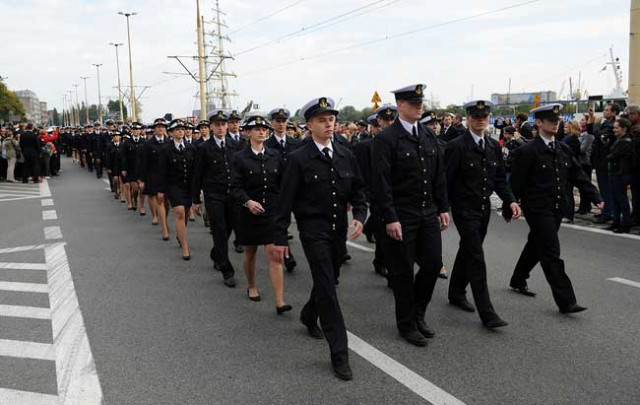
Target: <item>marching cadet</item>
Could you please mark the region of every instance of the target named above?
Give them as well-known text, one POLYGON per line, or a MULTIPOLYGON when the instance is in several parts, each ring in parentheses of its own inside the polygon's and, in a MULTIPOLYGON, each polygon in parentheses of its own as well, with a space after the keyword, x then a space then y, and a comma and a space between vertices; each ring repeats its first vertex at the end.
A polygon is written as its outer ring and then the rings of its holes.
POLYGON ((393 123, 374 138, 372 146, 372 196, 386 231, 382 243, 390 284, 394 292, 396 308, 396 324, 401 336, 410 343, 419 346, 426 346, 428 338, 433 337, 435 333, 426 323, 424 318, 442 263, 442 248, 441 231, 449 227, 449 220, 445 172, 442 155, 435 136, 417 121, 421 120, 424 84, 416 84, 394 90, 399 116, 393 123), (414 263, 419 264, 419 271, 414 275, 414 263))
POLYGON ((200 134, 199 138, 195 140, 194 144, 196 145, 193 145, 197 147, 201 144, 209 140, 210 136, 210 122, 207 120, 202 120, 197 123, 196 129, 200 132, 200 134))
POLYGON ((435 111, 425 111, 422 115, 420 122, 421 123, 428 129, 432 131, 435 136, 437 133, 437 129, 438 123, 437 116, 435 111))
POLYGON ((253 115, 246 118, 243 127, 249 138, 249 146, 242 151, 235 153, 234 160, 233 190, 237 205, 241 206, 238 219, 238 239, 240 244, 244 246, 244 254, 243 265, 248 282, 247 295, 251 301, 260 301, 260 294, 255 282, 256 255, 258 246, 264 245, 268 260, 270 278, 274 293, 276 305, 276 311, 279 315, 292 309, 284 300, 283 273, 282 262, 275 259, 272 251, 275 247, 274 240, 275 217, 279 207, 279 198, 280 186, 284 168, 284 163, 279 152, 270 148, 265 148, 265 143, 270 125, 264 117, 257 115, 253 115))
POLYGON ((561 119, 560 113, 562 104, 551 104, 531 110, 539 130, 539 135, 514 151, 510 181, 515 198, 520 199, 525 218, 530 228, 527 242, 522 252, 510 281, 510 287, 523 295, 536 296, 528 287, 527 283, 530 273, 539 261, 561 313, 574 313, 586 310, 586 308, 577 304, 571 281, 565 271, 564 261, 560 257, 560 246, 557 232, 560 226, 566 202, 564 197, 567 187, 578 187, 582 194, 598 205, 601 210, 604 204, 597 190, 582 170, 580 164, 572 155, 570 148, 564 143, 555 139, 561 119))
POLYGON ((120 199, 122 190, 121 185, 121 173, 122 169, 121 152, 122 148, 121 139, 122 135, 119 131, 115 130, 110 132, 112 140, 106 147, 105 155, 105 168, 112 179, 115 192, 114 199, 120 199))
MULTIPOLYGON (((295 139, 290 136, 286 135, 286 129, 288 120, 290 117, 290 112, 285 108, 275 108, 269 112, 268 116, 271 121, 273 129, 273 135, 265 141, 265 146, 279 152, 285 165, 287 164, 289 154, 301 146, 301 141, 295 139)), ((291 252, 290 251, 288 257, 285 257, 284 262, 286 268, 288 272, 292 272, 295 268, 297 264, 291 252)))
POLYGON ((193 133, 195 128, 193 124, 190 122, 186 121, 185 124, 185 134, 183 139, 185 144, 192 144, 193 140, 193 133))
MULTIPOLYGON (((227 110, 226 113, 229 118, 228 121, 228 128, 226 138, 228 146, 230 146, 237 152, 244 150, 247 146, 248 142, 247 139, 240 134, 240 121, 242 120, 242 116, 235 110, 227 110)), ((234 233, 234 241, 233 239, 234 250, 238 253, 243 253, 244 251, 243 246, 237 242, 237 226, 235 220, 238 214, 236 211, 232 225, 234 233)))
POLYGON ((191 187, 196 152, 194 146, 185 142, 184 137, 186 125, 181 119, 175 119, 170 122, 168 129, 172 139, 162 145, 159 168, 158 185, 158 198, 167 198, 173 210, 177 241, 182 251, 182 258, 190 261, 190 253, 187 242, 187 215, 192 204, 191 187))
POLYGON ((357 239, 361 233, 366 215, 366 205, 363 186, 355 158, 347 148, 331 142, 338 112, 332 99, 322 97, 310 101, 302 107, 301 111, 312 134, 312 140, 304 143, 302 147, 290 154, 282 182, 281 195, 281 209, 277 218, 274 255, 280 262, 288 255, 287 230, 290 224, 292 210, 296 217, 300 238, 313 277, 313 287, 309 300, 301 311, 300 320, 313 338, 322 339, 323 333, 329 344, 334 375, 343 380, 352 380, 352 372, 349 366, 347 334, 335 287, 337 274, 341 261, 346 238, 346 231, 349 227, 354 229, 349 238, 357 239), (347 207, 349 203, 352 207, 353 220, 348 224, 347 207), (318 317, 322 331, 317 325, 318 317))
POLYGON ((132 130, 131 138, 127 139, 123 144, 121 157, 122 161, 122 181, 124 182, 128 209, 132 211, 136 211, 138 206, 138 199, 140 194, 140 215, 144 215, 144 205, 143 194, 139 192, 137 180, 138 163, 138 156, 145 140, 141 135, 143 126, 138 122, 133 122, 131 126, 132 130))
MULTIPOLYGON (((89 162, 90 158, 89 153, 89 148, 90 142, 89 133, 87 128, 81 129, 80 132, 77 128, 73 130, 80 133, 78 135, 77 141, 77 145, 79 152, 79 159, 81 168, 85 168, 85 165, 89 170, 89 162)), ((91 167, 90 173, 92 170, 92 164, 91 167)))
POLYGON ((94 151, 96 143, 96 139, 99 135, 100 131, 100 126, 92 128, 90 124, 88 123, 84 125, 84 130, 86 134, 86 160, 87 168, 90 173, 93 173, 94 169, 95 159, 94 155, 94 151))
POLYGON ((143 144, 140 156, 140 170, 137 174, 140 182, 139 187, 145 194, 149 196, 149 204, 151 209, 152 219, 152 225, 158 225, 158 220, 160 220, 162 231, 162 240, 169 241, 169 232, 167 222, 167 202, 164 197, 159 195, 159 168, 161 152, 162 147, 165 142, 166 129, 167 125, 163 118, 159 118, 154 121, 153 127, 154 135, 147 141, 143 144))
POLYGON ((203 192, 206 211, 208 213, 213 241, 210 257, 214 262, 214 269, 222 272, 224 285, 235 288, 236 282, 234 277, 235 271, 228 257, 228 241, 235 221, 236 209, 232 192, 232 165, 235 152, 234 145, 229 145, 227 138, 227 126, 229 118, 225 110, 218 109, 211 112, 209 116, 210 127, 213 133, 212 137, 197 148, 197 154, 192 186, 192 197, 195 213, 201 213, 201 191, 203 192))
POLYGON ((287 122, 286 127, 286 135, 297 140, 299 140, 299 134, 297 133, 295 124, 291 122, 287 122))
POLYGON ((485 238, 492 211, 490 197, 494 190, 503 202, 505 220, 518 219, 521 213, 507 182, 501 149, 497 141, 485 135, 493 103, 485 100, 477 100, 466 103, 463 107, 467 113, 467 130, 446 145, 444 159, 446 168, 447 188, 453 219, 460 236, 460 242, 451 276, 448 297, 451 304, 469 312, 474 312, 474 307, 467 301, 465 287, 470 284, 476 306, 483 325, 490 329, 509 325, 498 316, 492 305, 489 294, 486 275, 487 271, 482 244, 485 238))

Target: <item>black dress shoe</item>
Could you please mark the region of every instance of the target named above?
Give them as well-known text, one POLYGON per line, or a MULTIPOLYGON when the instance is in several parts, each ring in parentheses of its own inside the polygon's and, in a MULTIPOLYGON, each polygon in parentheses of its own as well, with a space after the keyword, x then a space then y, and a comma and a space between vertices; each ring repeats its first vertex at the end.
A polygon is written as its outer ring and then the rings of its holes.
POLYGON ((415 331, 405 332, 400 334, 402 338, 406 340, 408 342, 416 346, 422 347, 426 346, 428 342, 424 335, 417 330, 413 330, 415 331))
POLYGON ((227 277, 223 277, 223 281, 226 286, 232 288, 236 286, 236 282, 234 277, 235 276, 231 275, 227 277))
POLYGON ((287 260, 285 258, 285 267, 287 271, 287 272, 291 273, 296 267, 297 266, 297 262, 293 259, 287 260))
POLYGON ((153 221, 152 220, 151 225, 156 226, 158 225, 158 221, 153 221))
POLYGON ((583 307, 577 304, 573 304, 568 307, 559 309, 561 310, 559 311, 564 314, 572 313, 576 313, 584 311, 588 308, 584 307, 583 307))
POLYGON ((189 222, 195 222, 196 218, 195 220, 195 217, 189 217, 189 222))
POLYGON ((307 329, 307 331, 310 337, 320 340, 324 339, 324 335, 321 329, 318 327, 317 322, 308 322, 300 316, 300 321, 307 329))
POLYGON ((483 321, 483 326, 488 329, 493 329, 501 327, 508 326, 507 322, 498 317, 487 321, 483 321))
POLYGON ((293 240, 294 238, 295 237, 291 234, 288 234, 287 239, 289 240, 293 240))
POLYGON ((614 224, 611 225, 603 229, 606 229, 604 230, 614 231, 619 228, 619 225, 614 223, 614 224))
POLYGON ((612 220, 612 218, 611 217, 607 217, 601 216, 593 222, 597 224, 603 224, 608 222, 612 220))
POLYGON ((353 376, 352 372, 349 365, 347 364, 342 364, 338 365, 333 365, 333 371, 334 375, 340 379, 345 381, 349 381, 352 380, 353 376))
POLYGON ((449 278, 447 274, 448 273, 439 273, 438 277, 442 279, 447 279, 449 278))
POLYGON ((467 312, 475 312, 475 310, 474 306, 465 299, 461 300, 449 300, 450 305, 457 307, 467 312))
POLYGON ((378 265, 374 264, 374 269, 375 273, 381 276, 386 277, 388 274, 387 269, 383 266, 378 265))
POLYGON ((235 252, 238 253, 244 253, 244 249, 243 246, 239 245, 235 245, 235 252))
POLYGON ((613 231, 613 233, 618 234, 626 233, 630 233, 630 226, 621 226, 619 227, 613 231))
POLYGON ((423 320, 417 320, 416 322, 416 326, 419 332, 426 338, 433 338, 435 335, 435 331, 423 320))
POLYGON ((169 236, 162 236, 162 240, 164 241, 168 241, 170 239, 169 236))
POLYGON ((182 256, 183 260, 188 261, 189 261, 191 257, 190 258, 190 254, 188 255, 185 256, 185 255, 182 256))
POLYGON ((519 286, 510 285, 510 286, 514 291, 526 296, 531 297, 535 297, 536 293, 530 290, 529 290, 528 286, 519 286))
POLYGON ((145 216, 146 214, 146 212, 140 212, 140 216, 145 216))
POLYGON ((292 306, 288 304, 286 304, 281 307, 276 307, 277 314, 280 315, 284 313, 292 310, 292 306))
POLYGON ((252 301, 257 302, 261 301, 261 298, 259 294, 256 296, 251 297, 249 292, 250 290, 251 289, 247 288, 247 297, 252 301))

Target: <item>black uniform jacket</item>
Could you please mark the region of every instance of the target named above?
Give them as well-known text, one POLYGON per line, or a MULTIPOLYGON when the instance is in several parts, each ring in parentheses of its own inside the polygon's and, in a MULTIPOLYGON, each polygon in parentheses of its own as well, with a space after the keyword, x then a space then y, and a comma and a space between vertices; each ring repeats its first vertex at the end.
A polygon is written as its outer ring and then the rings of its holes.
POLYGON ((312 140, 304 143, 302 147, 290 154, 283 178, 280 194, 281 209, 276 217, 276 230, 275 245, 287 246, 287 230, 290 224, 292 210, 295 215, 300 233, 306 237, 323 238, 344 237, 348 226, 347 204, 351 205, 354 219, 364 223, 367 211, 364 193, 364 185, 360 177, 358 166, 354 156, 347 148, 333 143, 333 156, 330 161, 318 148, 312 140))
POLYGON ((624 176, 630 174, 633 164, 633 145, 631 136, 627 135, 617 139, 613 144, 607 157, 609 165, 609 172, 612 174, 620 175, 624 176))
POLYGON ((224 150, 217 145, 214 135, 208 140, 197 147, 196 162, 193 178, 192 189, 192 197, 195 204, 201 204, 200 193, 201 189, 212 198, 223 200, 231 196, 232 179, 233 157, 236 152, 235 145, 230 145, 226 139, 224 150))
POLYGON ((107 169, 111 170, 112 176, 121 176, 122 167, 121 153, 123 146, 122 142, 119 142, 117 146, 112 141, 106 146, 105 157, 105 164, 107 169))
POLYGON ((121 153, 122 163, 122 170, 126 171, 128 176, 134 176, 138 169, 139 161, 138 161, 140 153, 146 139, 143 137, 139 137, 137 142, 132 138, 124 141, 123 146, 121 153))
POLYGON ((264 146, 269 149, 276 150, 280 153, 284 162, 286 163, 288 159, 288 155, 292 152, 297 149, 302 145, 302 141, 286 135, 285 147, 283 149, 277 138, 273 135, 265 141, 264 146))
POLYGON ((240 135, 237 141, 234 139, 230 133, 227 133, 226 138, 226 145, 228 144, 229 146, 234 148, 236 152, 237 151, 241 151, 245 149, 246 148, 248 144, 248 140, 244 137, 240 135))
POLYGON ((445 170, 442 153, 434 134, 418 123, 418 139, 404 129, 400 121, 396 119, 394 123, 378 134, 373 141, 371 154, 372 180, 371 178, 373 203, 379 211, 384 224, 388 224, 404 219, 419 217, 435 210, 440 213, 448 212, 449 208, 447 196, 445 170))
POLYGON ((506 179, 505 169, 501 149, 497 141, 487 136, 484 137, 485 147, 481 150, 468 129, 465 133, 447 144, 445 152, 445 161, 447 180, 447 188, 449 199, 452 209, 461 210, 487 211, 491 209, 490 196, 495 191, 502 200, 504 204, 509 205, 515 200, 506 179))
POLYGON ((237 203, 241 206, 249 200, 259 202, 267 212, 275 212, 279 204, 279 197, 281 180, 284 173, 284 166, 283 161, 279 153, 273 149, 265 148, 262 155, 262 158, 254 153, 251 148, 247 148, 242 151, 238 152, 234 155, 233 166, 233 181, 232 185, 233 193, 237 203))
POLYGON ((580 164, 572 155, 570 148, 562 142, 555 141, 555 150, 551 150, 545 143, 540 135, 531 141, 518 148, 514 152, 510 182, 515 198, 521 200, 521 204, 524 210, 560 210, 565 213, 567 202, 565 198, 567 187, 570 187, 569 182, 586 193, 586 198, 597 203, 602 201, 598 191, 592 184, 590 180, 583 171, 580 164))
POLYGON ((153 137, 144 143, 140 155, 140 170, 137 170, 138 179, 146 183, 152 183, 157 184, 158 178, 158 170, 157 170, 160 160, 162 145, 168 142, 165 137, 161 144, 154 135, 153 137))
POLYGON ((372 202, 371 185, 371 150, 373 141, 373 137, 369 136, 354 145, 352 149, 357 161, 363 181, 365 184, 365 194, 368 202, 372 202))
POLYGON ((158 170, 159 173, 158 192, 166 193, 172 188, 177 187, 189 191, 191 188, 192 178, 195 164, 196 154, 195 148, 190 144, 183 142, 184 148, 182 152, 177 149, 173 141, 170 140, 162 145, 159 165, 158 170))

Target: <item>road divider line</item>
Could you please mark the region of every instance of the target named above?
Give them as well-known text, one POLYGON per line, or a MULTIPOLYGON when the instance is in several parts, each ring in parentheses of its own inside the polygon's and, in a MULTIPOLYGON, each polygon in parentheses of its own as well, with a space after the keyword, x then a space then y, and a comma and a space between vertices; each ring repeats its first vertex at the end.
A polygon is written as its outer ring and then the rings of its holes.
POLYGON ((346 243, 347 245, 360 250, 370 253, 375 253, 375 250, 371 248, 364 246, 361 245, 351 241, 347 241, 346 243))
POLYGON ((102 181, 106 183, 106 184, 110 186, 109 180, 105 178, 101 179, 104 180, 102 181))
POLYGON ((51 313, 49 308, 34 307, 22 306, 4 305, 0 305, 0 316, 23 318, 36 319, 51 319, 51 313))
POLYGON ((46 211, 42 211, 42 219, 45 220, 53 220, 57 219, 57 214, 55 210, 44 210, 46 211))
POLYGON ((45 263, 22 263, 4 262, 0 262, 0 269, 5 269, 28 270, 46 270, 47 268, 45 263))
POLYGON ((0 281, 0 291, 28 292, 33 293, 48 293, 48 285, 46 284, 29 283, 15 282, 8 282, 0 281))
POLYGON ((42 199, 41 202, 41 206, 53 206, 54 204, 53 199, 42 199))
POLYGON ((427 401, 434 405, 464 405, 464 403, 424 378, 367 343, 352 333, 347 331, 349 343, 349 348, 366 360, 427 401))
POLYGON ((44 230, 44 235, 46 240, 61 239, 62 235, 61 230, 59 226, 54 226, 50 227, 45 227, 44 230))
POLYGON ((39 186, 40 196, 44 198, 51 197, 51 192, 48 183, 49 182, 45 179, 43 182, 39 183, 39 186))
POLYGON ((46 360, 55 361, 55 352, 54 347, 52 344, 21 341, 0 339, 0 356, 16 358, 24 358, 40 360, 46 360))
POLYGON ((608 278, 607 280, 623 284, 631 286, 638 288, 640 288, 640 282, 637 282, 625 279, 623 278, 615 277, 613 278, 608 278))
POLYGON ((59 396, 40 393, 0 388, 0 403, 5 404, 19 404, 42 405, 59 405, 59 396))
POLYGON ((97 372, 87 336, 83 319, 77 298, 64 244, 58 244, 45 247, 45 260, 47 264, 47 275, 50 293, 52 327, 55 352, 56 372, 59 398, 62 404, 102 404, 103 396, 97 372))

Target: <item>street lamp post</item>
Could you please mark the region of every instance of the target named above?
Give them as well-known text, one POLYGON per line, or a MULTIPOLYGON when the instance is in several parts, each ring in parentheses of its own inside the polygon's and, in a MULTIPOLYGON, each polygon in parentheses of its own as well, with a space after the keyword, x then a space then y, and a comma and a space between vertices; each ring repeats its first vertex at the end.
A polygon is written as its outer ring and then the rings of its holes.
POLYGON ((118 88, 119 100, 120 116, 120 120, 124 121, 123 108, 123 100, 122 96, 121 83, 119 67, 119 62, 118 47, 123 45, 123 43, 111 43, 109 44, 115 47, 116 55, 117 70, 118 88))
POLYGON ((62 118, 62 124, 61 124, 63 127, 66 126, 65 120, 66 108, 66 95, 63 95, 63 99, 62 118))
POLYGON ((86 80, 90 77, 82 76, 84 77, 80 77, 84 82, 85 103, 86 118, 86 122, 87 124, 90 122, 89 117, 89 109, 87 93, 87 89, 86 80))
POLYGON ((77 125, 80 125, 80 106, 78 96, 78 88, 79 84, 75 83, 72 85, 75 87, 76 103, 77 115, 76 113, 77 121, 77 125))
POLYGON ((73 100, 72 93, 71 89, 66 92, 69 94, 69 98, 70 116, 69 114, 70 125, 75 126, 77 126, 75 115, 75 109, 73 105, 73 100))
POLYGON ((131 112, 131 116, 133 121, 137 121, 136 105, 136 101, 135 97, 133 77, 132 62, 131 42, 130 33, 130 25, 129 18, 137 14, 134 12, 118 12, 118 14, 126 17, 127 25, 128 48, 129 58, 130 87, 131 112))
POLYGON ((100 74, 100 68, 103 64, 91 64, 96 67, 97 71, 98 94, 99 103, 98 104, 98 121, 102 121, 103 119, 102 110, 101 99, 101 95, 100 74))

